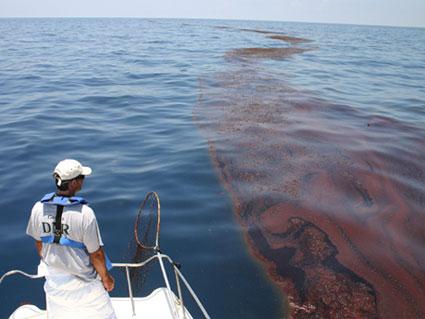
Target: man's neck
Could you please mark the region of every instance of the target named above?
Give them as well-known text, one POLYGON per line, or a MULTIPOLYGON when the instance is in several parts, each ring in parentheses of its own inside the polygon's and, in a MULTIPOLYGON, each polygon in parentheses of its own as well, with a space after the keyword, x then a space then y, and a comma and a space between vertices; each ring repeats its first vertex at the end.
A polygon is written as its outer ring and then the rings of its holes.
POLYGON ((56 192, 57 195, 67 197, 73 197, 75 194, 75 192, 65 191, 60 191, 56 192))

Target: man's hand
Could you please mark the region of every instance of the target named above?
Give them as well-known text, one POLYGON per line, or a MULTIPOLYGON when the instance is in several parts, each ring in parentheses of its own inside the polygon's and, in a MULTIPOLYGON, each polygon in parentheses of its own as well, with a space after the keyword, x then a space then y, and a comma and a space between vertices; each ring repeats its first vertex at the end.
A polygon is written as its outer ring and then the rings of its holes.
POLYGON ((102 277, 102 282, 105 289, 109 292, 113 290, 114 289, 114 285, 115 281, 113 277, 108 273, 103 279, 102 277))
POLYGON ((112 291, 114 288, 114 280, 113 278, 106 269, 104 252, 102 247, 101 247, 96 251, 94 252, 89 254, 91 262, 101 279, 104 287, 108 292, 112 291))

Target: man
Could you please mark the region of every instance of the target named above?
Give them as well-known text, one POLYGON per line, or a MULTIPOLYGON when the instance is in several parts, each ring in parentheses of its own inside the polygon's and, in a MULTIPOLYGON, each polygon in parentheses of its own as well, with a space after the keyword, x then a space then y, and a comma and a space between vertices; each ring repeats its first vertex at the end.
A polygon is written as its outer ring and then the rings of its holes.
POLYGON ((72 159, 65 159, 57 164, 53 174, 57 189, 56 193, 47 194, 33 206, 26 233, 36 240, 36 248, 42 260, 46 265, 46 281, 44 286, 48 318, 55 319, 75 318, 79 319, 88 318, 111 319, 116 318, 111 303, 108 293, 114 288, 114 279, 108 272, 105 256, 97 222, 94 212, 83 198, 73 196, 82 188, 85 176, 90 175, 92 171, 90 167, 82 166, 80 162, 72 159))

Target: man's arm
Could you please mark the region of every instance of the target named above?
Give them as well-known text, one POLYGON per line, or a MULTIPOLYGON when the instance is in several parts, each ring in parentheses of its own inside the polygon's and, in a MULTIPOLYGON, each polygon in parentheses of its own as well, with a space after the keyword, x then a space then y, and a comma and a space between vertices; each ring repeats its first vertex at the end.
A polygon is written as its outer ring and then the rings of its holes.
POLYGON ((35 244, 37 252, 41 259, 42 257, 42 242, 37 240, 36 239, 35 244))
POLYGON ((105 288, 108 292, 112 291, 114 288, 114 279, 109 273, 106 267, 105 262, 105 257, 104 252, 102 247, 101 246, 98 250, 92 253, 89 253, 90 259, 91 262, 97 272, 101 278, 103 284, 105 288))

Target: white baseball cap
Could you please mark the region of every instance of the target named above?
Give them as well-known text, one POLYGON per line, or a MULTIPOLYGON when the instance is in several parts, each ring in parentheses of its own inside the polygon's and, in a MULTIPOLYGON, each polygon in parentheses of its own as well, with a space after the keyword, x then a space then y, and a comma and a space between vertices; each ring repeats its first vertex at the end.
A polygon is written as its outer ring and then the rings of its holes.
POLYGON ((81 175, 89 175, 92 173, 92 169, 87 166, 82 166, 82 164, 76 160, 72 159, 66 159, 59 162, 55 168, 53 174, 57 181, 57 185, 59 186, 65 181, 71 180, 81 175))

